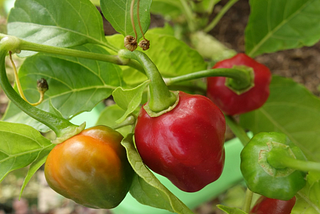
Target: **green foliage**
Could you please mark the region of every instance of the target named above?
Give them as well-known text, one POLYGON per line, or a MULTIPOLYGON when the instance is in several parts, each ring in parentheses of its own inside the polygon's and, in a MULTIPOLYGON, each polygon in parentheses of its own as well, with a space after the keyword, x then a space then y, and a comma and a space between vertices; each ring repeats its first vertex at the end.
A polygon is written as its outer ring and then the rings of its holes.
POLYGON ((318 173, 310 172, 307 177, 307 184, 301 191, 300 190, 296 196, 297 200, 296 204, 292 210, 292 214, 299 214, 303 213, 310 214, 319 214, 320 212, 320 197, 319 199, 320 193, 320 174, 318 173))
POLYGON ((98 119, 96 123, 96 125, 104 125, 112 128, 117 130, 119 132, 124 136, 126 136, 130 133, 132 132, 132 126, 127 126, 119 128, 118 129, 119 123, 116 122, 124 115, 126 111, 124 110, 116 104, 112 104, 114 105, 107 106, 100 114, 98 119))
POLYGON ((222 205, 217 205, 218 208, 228 214, 245 214, 247 213, 238 208, 235 208, 222 205))
MULTIPOLYGON (((27 125, 21 124, 12 123, 4 122, 0 121, 0 134, 2 139, 0 142, 0 182, 10 172, 17 169, 25 167, 31 164, 36 165, 38 161, 42 158, 47 155, 54 146, 49 140, 44 137, 36 130, 27 125)), ((30 169, 30 175, 34 173, 34 170, 30 169)))
POLYGON ((104 37, 102 21, 100 14, 92 3, 87 0, 61 0, 57 1, 37 0, 31 1, 21 0, 17 0, 14 7, 11 11, 8 18, 8 34, 13 35, 31 42, 62 47, 69 47, 81 45, 85 43, 90 43, 105 44, 106 41, 104 37))
MULTIPOLYGON (((131 0, 125 0, 121 1, 115 0, 100 0, 101 9, 105 17, 111 24, 116 31, 120 33, 124 36, 130 35, 135 36, 131 22, 130 12, 131 0)), ((148 30, 150 23, 150 7, 153 0, 144 0, 140 1, 139 14, 142 29, 144 33, 148 30)), ((137 1, 135 1, 133 12, 134 20, 137 33, 138 36, 137 41, 142 37, 137 20, 137 1)))
POLYGON ((310 46, 315 44, 320 38, 320 28, 318 23, 320 22, 320 1, 318 0, 270 0, 266 1, 254 0, 250 0, 251 12, 245 33, 246 49, 247 54, 253 57, 265 53, 269 53, 287 49, 298 48, 304 46, 310 46))
POLYGON ((124 121, 126 117, 127 117, 136 110, 141 103, 143 95, 144 92, 150 81, 146 81, 134 88, 130 89, 116 88, 113 92, 112 94, 115 101, 122 109, 126 110, 126 111, 121 118, 119 118, 116 122, 120 123, 124 121))
POLYGON ((153 0, 152 3, 151 8, 151 12, 155 14, 159 14, 164 16, 166 18, 171 19, 175 19, 182 15, 183 13, 183 7, 181 3, 181 1, 161 0, 153 0))
MULTIPOLYGON (((111 95, 112 91, 117 87, 123 85, 121 69, 116 65, 110 63, 80 58, 65 57, 57 55, 38 54, 31 57, 27 58, 21 66, 19 72, 19 77, 27 99, 32 102, 37 102, 39 95, 36 86, 37 79, 44 78, 48 81, 49 89, 45 95, 45 99, 39 108, 48 111, 53 110, 50 108, 49 101, 60 112, 65 119, 76 115, 84 111, 89 111, 101 101, 111 95)), ((7 121, 27 123, 32 126, 43 131, 47 131, 47 128, 28 116, 13 104, 10 104, 3 119, 7 121)), ((106 50, 96 45, 88 44, 76 49, 109 55, 106 50)))
POLYGON ((32 177, 43 164, 45 163, 47 156, 53 148, 56 145, 52 144, 46 148, 44 149, 40 152, 39 153, 37 157, 31 164, 29 167, 27 174, 25 177, 24 181, 22 185, 20 193, 20 197, 21 197, 24 190, 26 186, 31 179, 32 177))
POLYGON ((209 15, 211 14, 215 5, 216 4, 221 0, 203 0, 201 1, 195 1, 193 4, 193 10, 199 13, 207 13, 209 15))
MULTIPOLYGON (((171 77, 191 73, 197 71, 206 69, 206 63, 200 54, 195 50, 191 48, 182 41, 177 39, 172 35, 173 33, 172 28, 168 26, 164 28, 157 28, 150 30, 146 33, 146 38, 151 41, 150 49, 145 52, 148 56, 155 64, 159 70, 163 77, 171 77)), ((138 71, 128 67, 123 70, 123 77, 125 82, 130 85, 134 85, 139 84, 147 79, 145 75, 138 71)), ((123 36, 118 34, 110 36, 107 37, 108 42, 119 49, 123 48, 123 36)))
MULTIPOLYGON (((128 153, 128 158, 137 175, 135 178, 130 192, 140 203, 178 213, 192 213, 189 208, 167 189, 142 162, 133 142, 134 122, 127 120, 130 115, 136 117, 141 104, 147 102, 147 89, 150 82, 143 71, 127 65, 119 66, 128 62, 117 57, 118 50, 124 49, 123 39, 127 35, 134 35, 130 14, 131 0, 100 0, 101 9, 104 16, 120 34, 105 37, 101 15, 94 5, 100 5, 98 0, 17 0, 8 17, 8 34, 36 44, 25 46, 20 56, 27 56, 19 70, 19 78, 27 99, 32 102, 38 101, 39 94, 36 88, 36 81, 44 77, 50 84, 43 103, 36 107, 61 117, 69 119, 85 111, 89 111, 104 99, 112 96, 116 104, 106 107, 100 114, 97 124, 112 127, 126 137, 122 143, 128 153), (114 55, 114 61, 100 61, 96 58, 86 59, 90 53, 96 53, 102 56, 114 55), (41 44, 57 48, 55 54, 44 48, 35 50, 41 44), (75 51, 82 51, 80 55, 66 55, 63 47, 75 51), (37 51, 45 53, 27 52, 25 51, 37 51)), ((233 56, 235 52, 201 29, 208 23, 208 16, 220 0, 185 1, 171 0, 145 0, 140 2, 139 16, 142 28, 146 38, 151 42, 150 49, 145 52, 158 68, 164 79, 184 75, 203 70, 220 60, 233 56), (161 15, 175 26, 166 25, 162 28, 149 29, 150 21, 150 12, 161 15)), ((252 57, 281 50, 313 45, 320 40, 320 0, 270 0, 266 1, 250 0, 251 12, 245 32, 246 53, 252 57)), ((310 160, 320 161, 319 133, 320 127, 320 99, 314 96, 305 88, 289 79, 274 76, 270 89, 270 96, 266 104, 260 109, 240 116, 240 125, 254 133, 275 131, 285 133, 296 145, 300 147, 310 160)), ((48 139, 42 136, 39 132, 48 132, 49 128, 28 116, 10 101, 3 119, 7 122, 0 122, 0 182, 9 172, 23 167, 30 166, 21 190, 21 194, 34 173, 45 163, 48 154, 54 146, 48 139)), ((292 213, 320 213, 320 189, 318 173, 308 173, 307 184, 297 195, 297 203, 292 213)), ((170 89, 205 94, 205 81, 194 80, 170 85, 170 89)), ((142 36, 137 21, 137 0, 132 11, 139 40, 142 36)), ((227 213, 244 214, 240 209, 219 205, 217 206, 227 213)), ((4 37, 1 33, 0 40, 4 37)))
POLYGON ((206 64, 204 60, 198 52, 191 48, 186 44, 182 41, 177 39, 173 36, 166 34, 154 33, 151 29, 146 35, 147 38, 155 42, 153 43, 157 46, 145 52, 151 58, 158 68, 161 74, 165 77, 171 77, 191 73, 197 71, 206 69, 206 64))
POLYGON ((270 96, 264 106, 257 110, 240 116, 240 124, 247 128, 255 134, 261 132, 281 132, 287 135, 293 143, 299 147, 310 160, 316 161, 320 161, 320 149, 319 144, 314 142, 320 142, 320 137, 319 133, 320 127, 320 117, 319 113, 320 107, 320 100, 309 92, 306 88, 301 85, 296 83, 292 80, 274 76, 270 88, 270 96))

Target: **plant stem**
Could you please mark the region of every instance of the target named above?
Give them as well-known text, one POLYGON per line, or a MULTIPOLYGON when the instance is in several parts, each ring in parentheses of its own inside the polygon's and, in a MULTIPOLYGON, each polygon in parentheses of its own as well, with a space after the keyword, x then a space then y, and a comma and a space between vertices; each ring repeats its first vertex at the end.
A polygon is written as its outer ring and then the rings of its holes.
POLYGON ((14 73, 15 83, 17 87, 19 93, 22 98, 31 105, 36 106, 40 104, 41 104, 44 99, 44 95, 45 91, 39 91, 38 89, 40 97, 38 102, 34 103, 30 103, 25 96, 22 88, 21 85, 18 75, 18 73, 14 62, 12 58, 12 54, 10 50, 9 52, 9 56, 12 66, 14 73))
POLYGON ((196 30, 194 22, 194 16, 190 7, 189 7, 187 2, 185 1, 187 0, 180 0, 181 3, 183 7, 186 17, 189 27, 190 31, 193 32, 196 30))
POLYGON ((140 8, 139 10, 140 6, 140 0, 138 0, 137 5, 137 18, 140 31, 144 40, 147 40, 145 37, 141 24, 140 19, 140 8))
POLYGON ((19 42, 19 46, 16 48, 20 50, 25 50, 38 52, 51 54, 55 54, 67 56, 83 58, 95 60, 108 62, 119 65, 126 65, 136 69, 144 73, 144 71, 142 67, 137 63, 133 61, 123 61, 118 57, 119 56, 102 54, 90 52, 67 48, 57 47, 34 43, 23 40, 13 36, 9 36, 2 34, 0 34, 0 39, 7 37, 11 37, 17 39, 19 42))
MULTIPOLYGON (((137 40, 138 40, 137 32, 136 29, 134 21, 134 14, 133 10, 134 8, 134 4, 135 0, 133 0, 131 1, 130 12, 130 17, 132 26, 134 31, 136 41, 137 40)), ((138 12, 139 14, 139 11, 138 12)))
POLYGON ((276 163, 277 166, 275 168, 279 167, 280 166, 282 168, 290 168, 302 171, 307 171, 305 172, 311 171, 315 171, 320 172, 320 163, 316 162, 302 160, 296 159, 292 157, 287 155, 286 153, 281 150, 277 149, 270 149, 272 150, 268 152, 268 157, 267 159, 269 164, 272 165, 272 163, 276 163))
POLYGON ((219 12, 217 15, 212 21, 204 30, 204 32, 208 32, 212 30, 219 22, 225 13, 239 0, 230 0, 219 12))
POLYGON ((252 86, 253 79, 251 74, 246 70, 245 69, 231 68, 219 68, 215 69, 212 69, 200 71, 176 77, 170 78, 166 78, 165 81, 167 85, 171 85, 179 82, 192 80, 195 79, 207 77, 219 76, 228 77, 235 80, 233 84, 238 84, 239 89, 240 88, 248 88, 252 86))
POLYGON ((177 90, 184 91, 192 91, 198 94, 203 95, 205 96, 206 94, 206 89, 203 87, 195 85, 181 85, 183 84, 179 85, 180 84, 176 85, 175 84, 171 85, 168 85, 169 90, 174 91, 179 91, 177 90))
POLYGON ((165 110, 169 108, 176 103, 177 99, 176 95, 170 92, 157 68, 147 55, 139 51, 133 51, 133 52, 125 50, 120 50, 118 54, 121 58, 122 57, 129 59, 134 59, 138 61, 142 66, 147 76, 151 81, 149 86, 150 88, 150 99, 148 103, 148 107, 149 107, 151 111, 157 113, 165 110))
POLYGON ((250 139, 244 129, 236 122, 232 116, 225 115, 227 125, 229 126, 232 131, 239 139, 243 145, 244 147, 250 140, 250 139))
POLYGON ((245 211, 247 213, 251 212, 250 211, 252 201, 253 195, 253 193, 248 187, 246 191, 245 202, 243 207, 243 211, 245 211))
POLYGON ((136 123, 136 119, 134 115, 131 115, 125 119, 126 120, 121 123, 111 127, 114 129, 118 129, 126 126, 133 125, 136 123))
POLYGON ((20 82, 18 75, 18 73, 14 62, 12 58, 12 54, 10 50, 9 54, 9 58, 11 62, 14 73, 14 77, 17 88, 20 95, 24 100, 28 102, 23 92, 20 82))
POLYGON ((0 41, 0 84, 3 90, 9 99, 18 107, 27 114, 33 118, 37 120, 47 126, 54 131, 59 139, 65 139, 66 135, 78 133, 83 129, 83 126, 79 128, 80 127, 71 123, 67 120, 63 118, 58 117, 35 107, 26 102, 23 98, 20 97, 10 84, 6 74, 5 63, 5 58, 8 51, 12 49, 16 49, 18 44, 16 39, 9 38, 0 41))
MULTIPOLYGON (((226 121, 227 124, 235 135, 236 135, 243 145, 244 147, 250 140, 250 139, 245 131, 235 120, 232 116, 225 115, 226 121)), ((251 206, 252 201, 253 193, 248 187, 246 191, 245 202, 243 207, 243 211, 247 213, 249 213, 251 206)))

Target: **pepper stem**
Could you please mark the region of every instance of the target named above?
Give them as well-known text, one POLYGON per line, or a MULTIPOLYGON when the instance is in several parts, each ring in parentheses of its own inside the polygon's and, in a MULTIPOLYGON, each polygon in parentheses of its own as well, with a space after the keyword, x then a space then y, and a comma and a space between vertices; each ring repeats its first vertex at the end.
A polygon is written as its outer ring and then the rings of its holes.
MULTIPOLYGON (((68 48, 59 47, 40 44, 35 43, 26 41, 18 38, 14 36, 10 36, 3 34, 0 33, 0 40, 7 40, 9 39, 15 41, 15 48, 9 50, 13 52, 13 53, 18 52, 21 50, 25 50, 38 52, 52 54, 56 54, 66 56, 76 57, 95 60, 101 61, 108 62, 119 65, 126 65, 136 69, 141 72, 144 72, 142 67, 137 63, 134 61, 123 61, 117 56, 113 55, 109 55, 79 50, 68 48)), ((117 51, 119 50, 115 50, 113 51, 117 51)))
POLYGON ((229 88, 230 88, 237 93, 242 93, 245 91, 249 90, 253 85, 253 70, 247 67, 244 68, 243 66, 239 67, 240 66, 236 66, 232 68, 222 68, 210 69, 196 72, 171 78, 165 78, 166 85, 170 85, 181 82, 200 78, 209 77, 213 77, 220 76, 227 77, 227 84, 229 88))
POLYGON ((3 90, 9 99, 18 107, 27 114, 33 118, 47 126, 55 132, 57 136, 55 143, 59 143, 76 134, 82 131, 85 125, 78 126, 71 123, 67 120, 63 118, 58 117, 54 115, 37 108, 31 105, 18 95, 16 91, 12 87, 8 79, 6 74, 5 63, 5 59, 6 55, 9 50, 13 50, 17 48, 18 44, 16 39, 8 37, 10 38, 5 38, 0 41, 0 84, 3 90))
POLYGON ((159 71, 155 65, 150 59, 147 55, 139 51, 133 51, 133 52, 126 50, 120 50, 118 53, 119 57, 123 57, 124 58, 137 60, 141 64, 144 69, 147 76, 151 81, 149 85, 150 99, 147 106, 152 112, 157 113, 167 110, 175 104, 178 98, 174 93, 170 92, 161 75, 159 71))
POLYGON ((225 115, 226 122, 228 126, 229 126, 232 131, 239 139, 243 145, 244 147, 250 140, 250 139, 245 131, 235 120, 232 116, 225 115))
POLYGON ((316 171, 320 172, 320 163, 317 162, 307 161, 296 159, 291 156, 288 155, 285 150, 279 149, 270 149, 272 150, 268 152, 267 159, 268 163, 273 167, 278 169, 287 168, 308 172, 309 171, 316 171))
POLYGON ((253 193, 248 187, 246 191, 245 202, 243 207, 243 211, 245 211, 247 213, 251 212, 250 211, 252 201, 253 195, 253 193))
MULTIPOLYGON (((243 145, 244 146, 251 140, 243 128, 237 122, 232 116, 225 115, 226 122, 227 124, 235 135, 236 135, 243 145)), ((248 188, 247 187, 246 193, 244 206, 243 207, 243 211, 246 211, 244 212, 249 213, 251 206, 253 196, 253 192, 248 188)))
MULTIPOLYGON (((39 101, 38 101, 35 103, 30 103, 25 96, 21 86, 20 80, 19 79, 17 70, 14 62, 12 58, 12 53, 13 52, 9 51, 9 57, 13 68, 15 80, 16 85, 18 89, 18 91, 21 97, 27 102, 31 105, 33 106, 37 106, 37 105, 41 104, 44 99, 44 95, 47 90, 39 89, 38 87, 38 91, 40 95, 39 101)), ((38 82, 39 84, 39 81, 38 82)))

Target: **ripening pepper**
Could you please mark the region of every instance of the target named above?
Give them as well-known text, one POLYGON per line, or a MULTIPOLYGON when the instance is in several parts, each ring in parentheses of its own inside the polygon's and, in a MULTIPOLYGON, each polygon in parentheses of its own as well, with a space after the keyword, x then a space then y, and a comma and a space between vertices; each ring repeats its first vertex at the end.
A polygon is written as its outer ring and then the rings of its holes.
POLYGON ((188 192, 194 192, 199 190, 220 177, 223 169, 225 156, 224 143, 224 138, 226 127, 225 119, 223 114, 217 106, 205 96, 187 94, 183 92, 179 92, 179 100, 177 105, 171 110, 159 116, 154 117, 150 117, 144 108, 141 108, 135 129, 135 141, 137 149, 144 163, 155 172, 167 177, 172 183, 182 190, 188 192))
POLYGON ((289 200, 283 200, 268 198, 264 196, 260 196, 258 200, 256 202, 253 208, 251 209, 250 214, 290 214, 294 206, 296 201, 296 197, 294 197, 289 200))
POLYGON ((122 135, 110 128, 105 126, 97 126, 85 130, 78 134, 70 138, 62 143, 55 146, 48 156, 45 165, 45 177, 50 187, 57 192, 62 195, 73 200, 78 203, 88 207, 95 208, 111 209, 117 206, 124 198, 129 190, 133 179, 134 173, 127 159, 125 149, 121 145, 122 135))
POLYGON ((292 143, 285 134, 276 132, 261 132, 253 137, 243 149, 241 153, 241 170, 244 178, 249 189, 254 192, 265 196, 269 198, 284 200, 291 200, 299 190, 305 186, 306 182, 305 178, 306 172, 286 167, 276 167, 269 155, 273 150, 281 150, 283 154, 294 159, 302 160, 306 160, 306 158, 298 146, 292 143))
POLYGON ((240 53, 235 56, 229 59, 223 60, 215 64, 212 68, 232 68, 235 66, 246 66, 253 69, 253 86, 247 89, 242 91, 238 91, 234 89, 228 85, 228 78, 224 77, 207 77, 207 95, 225 114, 230 115, 236 115, 241 114, 260 108, 267 100, 269 96, 269 87, 271 80, 271 73, 268 67, 264 65, 259 63, 245 54, 240 53))

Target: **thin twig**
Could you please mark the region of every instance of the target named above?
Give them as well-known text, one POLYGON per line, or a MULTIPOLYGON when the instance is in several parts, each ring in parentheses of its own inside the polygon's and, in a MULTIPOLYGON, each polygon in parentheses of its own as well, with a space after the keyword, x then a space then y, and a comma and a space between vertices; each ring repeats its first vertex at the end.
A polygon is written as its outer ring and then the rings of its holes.
POLYGON ((134 4, 135 0, 132 0, 131 4, 130 13, 131 20, 132 26, 135 34, 135 38, 137 41, 137 32, 135 27, 134 18, 134 11, 133 13, 134 4))

